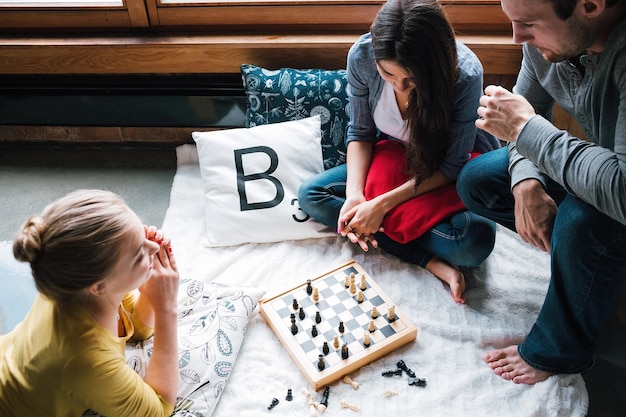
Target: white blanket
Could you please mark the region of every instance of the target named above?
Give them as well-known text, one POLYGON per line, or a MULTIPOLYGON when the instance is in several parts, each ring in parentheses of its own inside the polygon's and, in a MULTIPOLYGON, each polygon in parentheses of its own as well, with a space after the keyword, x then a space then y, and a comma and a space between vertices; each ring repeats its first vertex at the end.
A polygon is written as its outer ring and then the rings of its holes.
MULTIPOLYGON (((499 227, 494 251, 481 267, 465 271, 468 286, 465 306, 453 302, 448 288, 425 269, 405 263, 376 249, 365 253, 344 238, 336 237, 265 244, 245 244, 233 247, 209 248, 204 246, 204 217, 202 184, 194 145, 184 145, 178 148, 179 165, 172 186, 170 205, 162 228, 172 240, 182 275, 201 280, 260 287, 270 296, 301 284, 308 278, 314 278, 352 259, 360 263, 418 328, 417 340, 360 369, 350 377, 360 384, 358 391, 340 381, 331 385, 328 410, 323 414, 333 416, 481 416, 569 416, 585 416, 588 408, 588 396, 582 375, 555 376, 532 386, 514 384, 495 375, 482 361, 481 354, 492 347, 503 347, 520 340, 529 331, 542 304, 549 280, 549 256, 522 242, 514 233, 499 227), (381 372, 395 369, 400 358, 428 383, 426 387, 408 386, 406 377, 382 377, 381 372), (356 411, 340 407, 340 399, 360 408, 356 411), (398 394, 384 397, 385 390, 398 394)), ((214 415, 220 417, 273 415, 278 416, 307 416, 312 415, 302 390, 308 390, 318 402, 322 392, 314 392, 258 312, 251 319, 238 359, 214 415), (285 401, 288 387, 293 390, 294 401, 285 401), (281 402, 271 410, 267 410, 274 397, 281 402)))

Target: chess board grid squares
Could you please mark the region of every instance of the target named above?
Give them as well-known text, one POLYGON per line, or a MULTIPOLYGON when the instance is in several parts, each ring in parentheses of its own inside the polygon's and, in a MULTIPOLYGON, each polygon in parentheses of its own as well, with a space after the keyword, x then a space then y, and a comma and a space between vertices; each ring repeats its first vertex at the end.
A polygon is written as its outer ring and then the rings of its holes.
MULTIPOLYGON (((408 328, 408 324, 403 322, 401 312, 397 311, 397 320, 388 324, 385 315, 388 311, 388 307, 383 297, 378 292, 383 290, 374 285, 370 285, 369 277, 367 289, 363 292, 364 298, 373 300, 380 314, 377 320, 384 320, 385 326, 370 335, 372 343, 368 349, 362 345, 363 332, 355 330, 351 333, 346 332, 341 338, 339 349, 335 350, 332 345, 335 329, 331 328, 326 333, 319 328, 320 334, 315 338, 310 338, 310 332, 300 330, 294 338, 289 331, 290 323, 289 314, 293 312, 296 316, 296 323, 300 325, 297 313, 291 306, 294 297, 302 297, 299 303, 304 308, 313 308, 312 313, 307 312, 308 323, 313 323, 317 306, 322 310, 329 307, 321 307, 325 302, 321 297, 317 304, 313 303, 310 296, 306 293, 306 283, 302 285, 270 299, 262 304, 262 312, 265 318, 278 325, 280 321, 287 321, 286 327, 273 330, 283 335, 285 347, 290 346, 289 352, 301 357, 297 362, 311 383, 315 386, 325 381, 339 377, 344 369, 350 369, 361 362, 368 356, 367 349, 374 351, 373 347, 378 343, 383 343, 382 347, 399 337, 406 343, 406 333, 397 334, 408 328), (324 340, 329 342, 330 352, 325 360, 328 364, 323 372, 318 371, 317 364, 324 340), (301 354, 310 361, 315 371, 304 371, 301 354), (342 343, 348 343, 349 355, 348 360, 341 358, 341 347, 342 343), (296 351, 309 349, 308 353, 302 352, 298 355, 296 351), (299 341, 297 337, 303 337, 305 341, 299 341), (287 312, 285 318, 285 306, 287 312), (386 338, 383 333, 387 333, 386 338)), ((357 262, 351 261, 333 272, 312 280, 312 285, 321 290, 325 287, 335 287, 338 294, 347 294, 345 303, 357 308, 359 304, 356 300, 356 295, 360 290, 360 274, 357 270, 357 262), (351 271, 355 271, 357 291, 355 295, 351 295, 344 285, 345 277, 351 271)), ((364 317, 366 322, 364 330, 369 326, 369 311, 363 310, 359 315, 364 317)), ((331 322, 333 318, 324 317, 324 311, 320 311, 323 321, 331 322)))
MULTIPOLYGON (((335 349, 331 342, 329 345, 330 350, 328 355, 323 355, 326 363, 326 369, 332 368, 332 366, 336 365, 345 360, 341 355, 341 350, 344 343, 340 342, 339 348, 335 349)), ((349 356, 357 355, 375 345, 374 340, 369 347, 365 347, 362 342, 362 340, 354 340, 348 344, 347 342, 349 356)), ((319 355, 323 353, 321 347, 321 348, 307 352, 307 357, 316 368, 319 360, 319 355)))

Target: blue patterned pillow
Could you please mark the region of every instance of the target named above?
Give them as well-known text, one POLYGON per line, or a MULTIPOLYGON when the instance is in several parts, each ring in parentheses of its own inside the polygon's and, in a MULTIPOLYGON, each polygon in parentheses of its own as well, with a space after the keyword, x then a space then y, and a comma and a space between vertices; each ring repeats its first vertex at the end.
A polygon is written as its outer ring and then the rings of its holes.
POLYGON ((322 126, 322 151, 325 170, 345 163, 346 150, 344 138, 349 118, 347 92, 346 94, 347 79, 346 70, 334 70, 314 69, 300 70, 285 68, 270 70, 244 63, 240 68, 247 98, 246 127, 302 119, 320 114, 322 126))

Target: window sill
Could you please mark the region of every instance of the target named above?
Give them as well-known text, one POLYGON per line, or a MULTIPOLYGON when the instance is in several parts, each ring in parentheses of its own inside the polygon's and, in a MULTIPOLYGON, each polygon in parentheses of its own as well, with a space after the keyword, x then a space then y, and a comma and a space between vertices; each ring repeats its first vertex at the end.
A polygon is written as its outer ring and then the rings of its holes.
MULTIPOLYGON (((239 73, 239 64, 248 63, 274 69, 282 67, 336 69, 345 67, 347 51, 360 34, 265 35, 230 35, 122 36, 97 37, 93 36, 69 37, 0 37, 0 74, 170 74, 239 73)), ((521 48, 513 43, 510 34, 462 35, 457 37, 476 53, 484 66, 485 74, 517 74, 521 60, 521 48)))

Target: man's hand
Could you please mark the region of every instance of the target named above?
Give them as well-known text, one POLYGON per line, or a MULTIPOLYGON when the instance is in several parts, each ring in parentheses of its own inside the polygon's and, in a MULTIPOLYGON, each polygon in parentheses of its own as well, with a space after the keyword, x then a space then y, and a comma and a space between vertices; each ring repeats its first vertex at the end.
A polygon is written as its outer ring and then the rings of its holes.
POLYGON ((529 179, 516 184, 512 191, 515 198, 515 215, 516 229, 522 240, 533 245, 546 252, 550 253, 550 244, 554 221, 557 211, 557 205, 553 200, 545 191, 540 182, 534 179, 529 179))
POLYGON ((485 88, 485 93, 480 100, 480 106, 477 111, 480 118, 476 120, 475 124, 478 128, 488 132, 502 140, 509 142, 516 141, 521 131, 529 119, 536 114, 533 107, 523 96, 514 94, 503 88, 498 86, 490 85, 485 88))

